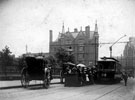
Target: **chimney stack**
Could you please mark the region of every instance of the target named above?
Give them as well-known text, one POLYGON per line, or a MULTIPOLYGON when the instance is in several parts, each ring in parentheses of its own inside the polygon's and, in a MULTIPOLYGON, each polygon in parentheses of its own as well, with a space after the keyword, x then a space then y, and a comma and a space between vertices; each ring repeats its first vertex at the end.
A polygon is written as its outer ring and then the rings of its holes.
POLYGON ((53 32, 54 31, 50 30, 50 44, 52 42, 53 38, 53 32))
POLYGON ((75 27, 74 32, 78 32, 77 27, 76 29, 75 27))
POLYGON ((90 37, 90 26, 86 26, 85 29, 86 35, 89 39, 90 37))

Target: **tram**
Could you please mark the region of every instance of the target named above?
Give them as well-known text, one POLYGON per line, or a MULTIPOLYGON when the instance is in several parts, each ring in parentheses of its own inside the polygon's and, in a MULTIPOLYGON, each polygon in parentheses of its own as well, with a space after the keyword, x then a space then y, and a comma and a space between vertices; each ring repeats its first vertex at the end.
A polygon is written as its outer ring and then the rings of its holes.
POLYGON ((105 57, 101 58, 101 60, 97 61, 97 80, 96 81, 100 83, 119 83, 121 80, 121 68, 122 68, 120 63, 119 62, 119 61, 114 58, 110 57, 105 57))

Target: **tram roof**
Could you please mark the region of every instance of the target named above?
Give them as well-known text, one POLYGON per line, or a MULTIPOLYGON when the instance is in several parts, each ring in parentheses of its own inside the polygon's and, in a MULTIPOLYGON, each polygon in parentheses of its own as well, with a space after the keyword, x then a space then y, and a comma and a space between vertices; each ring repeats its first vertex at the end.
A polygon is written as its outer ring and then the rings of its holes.
POLYGON ((108 61, 119 62, 118 60, 112 57, 102 57, 101 60, 98 61, 108 61))

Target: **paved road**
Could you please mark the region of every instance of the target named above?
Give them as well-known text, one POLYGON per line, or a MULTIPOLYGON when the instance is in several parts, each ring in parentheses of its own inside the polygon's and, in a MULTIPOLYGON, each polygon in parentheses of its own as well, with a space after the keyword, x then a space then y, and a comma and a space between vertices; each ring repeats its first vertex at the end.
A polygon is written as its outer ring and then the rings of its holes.
MULTIPOLYGON (((4 89, 15 88, 22 87, 21 82, 20 80, 11 80, 13 81, 9 80, 11 81, 0 81, 0 89, 4 89)), ((40 81, 36 81, 32 80, 34 81, 30 81, 30 85, 42 84, 44 82, 40 81)), ((60 79, 53 79, 51 82, 51 84, 53 84, 60 83, 60 79)))
POLYGON ((43 89, 42 86, 29 86, 31 87, 27 88, 28 89, 20 88, 4 89, 0 90, 0 99, 3 100, 135 100, 135 79, 129 79, 128 82, 128 86, 124 86, 123 82, 119 83, 120 84, 108 85, 93 85, 78 87, 64 87, 64 85, 60 84, 52 84, 49 89, 43 89))

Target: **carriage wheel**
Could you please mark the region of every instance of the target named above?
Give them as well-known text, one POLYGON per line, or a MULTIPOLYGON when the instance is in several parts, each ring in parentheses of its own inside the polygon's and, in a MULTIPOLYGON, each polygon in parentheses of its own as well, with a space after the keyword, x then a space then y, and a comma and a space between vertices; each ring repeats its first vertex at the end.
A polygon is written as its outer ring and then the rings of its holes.
POLYGON ((44 79, 43 82, 43 87, 46 88, 47 88, 47 79, 44 79))
POLYGON ((47 89, 49 88, 50 84, 50 80, 46 78, 43 80, 43 87, 47 89))
POLYGON ((49 79, 48 77, 47 82, 48 88, 50 85, 50 77, 49 79))
POLYGON ((21 83, 24 88, 27 88, 29 85, 28 74, 27 73, 25 74, 24 72, 21 76, 21 83))

